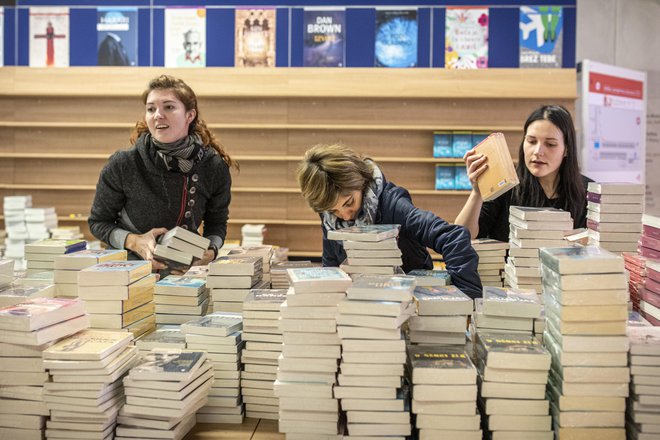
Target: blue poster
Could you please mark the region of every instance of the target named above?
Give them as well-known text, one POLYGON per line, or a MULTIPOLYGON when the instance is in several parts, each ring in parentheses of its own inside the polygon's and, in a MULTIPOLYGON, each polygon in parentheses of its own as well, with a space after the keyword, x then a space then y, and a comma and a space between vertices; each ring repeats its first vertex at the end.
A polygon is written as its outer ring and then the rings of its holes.
POLYGON ((307 9, 304 11, 303 62, 304 67, 341 67, 345 66, 345 10, 323 10, 307 9))
POLYGON ((375 67, 417 67, 417 62, 418 32, 417 13, 416 9, 399 10, 379 9, 376 12, 375 57, 375 67))
POLYGON ((521 6, 520 11, 519 33, 520 49, 519 67, 524 68, 532 68, 536 67, 549 68, 562 68, 562 46, 563 12, 561 6, 521 6))
POLYGON ((137 8, 97 8, 97 36, 98 66, 137 66, 137 47, 138 43, 137 24, 137 8))

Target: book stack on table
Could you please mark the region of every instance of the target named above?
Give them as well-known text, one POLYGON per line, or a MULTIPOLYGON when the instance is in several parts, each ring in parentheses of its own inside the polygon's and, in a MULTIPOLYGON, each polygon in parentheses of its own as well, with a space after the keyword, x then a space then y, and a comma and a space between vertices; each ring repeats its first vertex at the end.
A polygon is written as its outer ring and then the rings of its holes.
POLYGON ((206 280, 201 278, 194 278, 186 276, 170 275, 156 282, 154 293, 156 320, 157 325, 174 325, 181 324, 198 316, 204 316, 208 311, 210 300, 208 292, 206 288, 206 280))
POLYGON ((58 256, 75 252, 86 249, 87 242, 83 240, 56 240, 47 238, 31 243, 25 245, 25 258, 27 262, 27 266, 26 275, 32 275, 43 271, 53 272, 55 268, 55 261, 58 256))
POLYGON ((479 258, 478 272, 483 285, 502 287, 504 280, 504 271, 506 262, 506 258, 509 247, 509 243, 491 239, 483 238, 481 239, 472 240, 472 246, 478 254, 479 258))
POLYGON ((473 301, 457 287, 453 286, 443 287, 417 287, 413 293, 416 309, 415 315, 411 317, 408 323, 409 331, 409 338, 411 343, 434 344, 465 345, 468 316, 473 313, 473 301))
POLYGON ((382 274, 389 275, 399 273, 402 264, 401 253, 396 241, 399 231, 399 225, 375 224, 377 225, 357 226, 328 231, 327 238, 331 240, 338 240, 343 241, 343 246, 348 258, 339 267, 351 276, 363 274, 382 274))
POLYGON ((209 265, 209 271, 206 282, 207 286, 210 290, 214 312, 242 312, 243 302, 251 289, 261 289, 268 288, 269 283, 262 280, 263 270, 263 258, 259 256, 228 255, 219 257, 209 265))
POLYGON ((627 404, 627 421, 626 426, 628 434, 628 438, 638 440, 653 440, 660 437, 660 327, 649 326, 628 327, 627 332, 630 342, 631 391, 627 404))
POLYGON ((158 241, 154 249, 154 257, 168 265, 169 269, 187 270, 191 265, 195 259, 201 259, 211 243, 210 240, 195 233, 181 227, 177 226, 161 236, 158 241))

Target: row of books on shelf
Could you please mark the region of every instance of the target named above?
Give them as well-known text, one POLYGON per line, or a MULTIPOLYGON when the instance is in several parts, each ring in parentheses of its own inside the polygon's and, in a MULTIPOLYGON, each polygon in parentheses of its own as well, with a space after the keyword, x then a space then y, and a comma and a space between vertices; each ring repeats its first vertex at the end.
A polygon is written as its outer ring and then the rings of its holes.
POLYGON ((481 142, 488 137, 489 133, 485 132, 455 131, 435 131, 433 137, 433 158, 463 158, 466 152, 476 146, 481 142))

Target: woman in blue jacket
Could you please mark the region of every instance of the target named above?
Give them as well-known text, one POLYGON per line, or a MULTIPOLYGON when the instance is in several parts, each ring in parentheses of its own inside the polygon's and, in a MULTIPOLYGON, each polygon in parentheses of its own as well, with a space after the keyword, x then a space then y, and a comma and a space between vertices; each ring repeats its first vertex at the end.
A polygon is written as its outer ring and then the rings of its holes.
POLYGON ((401 226, 398 239, 398 245, 402 253, 403 271, 408 272, 415 269, 432 269, 432 260, 426 248, 431 248, 442 255, 454 285, 473 298, 481 296, 481 283, 477 272, 478 258, 470 243, 470 233, 462 226, 452 225, 430 212, 415 207, 407 190, 387 181, 374 160, 360 156, 344 145, 319 145, 307 150, 298 169, 297 178, 303 197, 314 211, 318 212, 322 220, 323 240, 323 266, 338 266, 347 257, 341 241, 327 240, 327 231, 339 229, 355 225, 384 224, 397 224, 401 226))

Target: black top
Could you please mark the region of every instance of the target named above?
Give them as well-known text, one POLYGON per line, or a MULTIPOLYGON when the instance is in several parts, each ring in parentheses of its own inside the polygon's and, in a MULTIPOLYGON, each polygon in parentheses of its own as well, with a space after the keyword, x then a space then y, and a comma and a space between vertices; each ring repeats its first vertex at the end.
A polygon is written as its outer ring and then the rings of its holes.
MULTIPOLYGON (((494 200, 483 203, 480 213, 479 220, 479 232, 477 238, 489 238, 505 242, 509 240, 509 209, 511 202, 513 191, 508 192, 494 200)), ((544 201, 541 207, 550 207, 563 209, 564 201, 561 197, 553 199, 549 199, 544 196, 544 201)), ((586 227, 586 197, 584 201, 585 207, 580 216, 574 220, 574 228, 581 228, 586 227)), ((588 183, 593 181, 586 176, 582 176, 583 185, 586 191, 588 183)))

